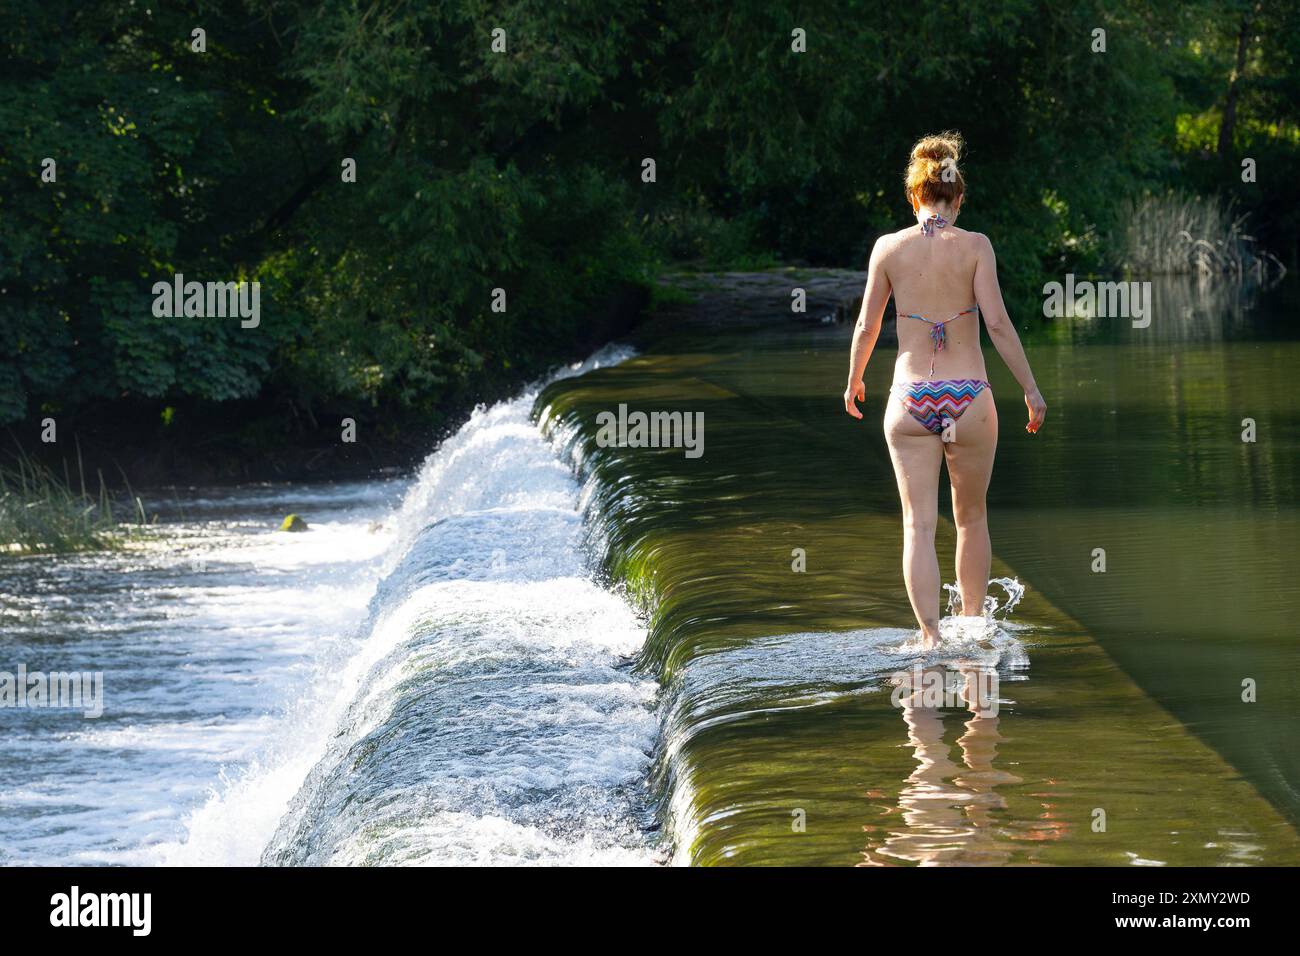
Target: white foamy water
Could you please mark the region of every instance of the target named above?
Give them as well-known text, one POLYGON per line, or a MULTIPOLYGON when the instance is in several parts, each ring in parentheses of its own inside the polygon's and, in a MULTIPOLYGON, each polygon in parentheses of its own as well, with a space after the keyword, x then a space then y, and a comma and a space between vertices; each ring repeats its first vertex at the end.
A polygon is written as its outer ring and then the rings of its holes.
POLYGON ((272 864, 651 863, 645 779, 657 729, 653 706, 656 685, 633 674, 629 663, 644 641, 644 629, 626 604, 591 581, 583 554, 578 484, 528 418, 535 393, 480 412, 430 459, 398 515, 398 540, 372 605, 355 692, 332 728, 328 747, 308 776, 261 859, 272 864))
MULTIPOLYGON (((104 715, 92 721, 68 710, 0 708, 0 759, 6 769, 0 788, 0 862, 11 864, 111 864, 164 862, 184 840, 199 808, 217 802, 264 763, 279 766, 296 751, 298 715, 314 708, 326 662, 351 654, 351 632, 366 610, 394 535, 378 523, 395 508, 407 483, 383 481, 303 488, 259 486, 187 495, 150 505, 173 514, 140 551, 70 557, 9 560, 0 565, 0 669, 103 671, 104 715), (302 511, 312 526, 307 534, 278 533, 275 529, 288 511, 302 511)), ((230 828, 231 840, 203 857, 214 862, 256 861, 255 832, 274 828, 275 799, 242 805, 251 826, 230 828)), ((279 800, 281 809, 294 790, 291 782, 279 800)))
MULTIPOLYGON (((10 667, 105 670, 106 716, 95 722, 58 710, 0 710, 6 778, 0 785, 3 863, 643 863, 652 861, 643 784, 656 734, 652 683, 633 675, 628 665, 645 635, 626 603, 591 582, 582 554, 577 484, 529 419, 533 393, 479 412, 428 460, 414 482, 374 482, 323 488, 258 488, 180 497, 182 515, 143 553, 8 563, 0 580, 0 612, 10 667), (313 528, 305 534, 274 533, 280 516, 301 513, 313 528)), ((625 353, 605 352, 572 373, 621 360, 625 353)))

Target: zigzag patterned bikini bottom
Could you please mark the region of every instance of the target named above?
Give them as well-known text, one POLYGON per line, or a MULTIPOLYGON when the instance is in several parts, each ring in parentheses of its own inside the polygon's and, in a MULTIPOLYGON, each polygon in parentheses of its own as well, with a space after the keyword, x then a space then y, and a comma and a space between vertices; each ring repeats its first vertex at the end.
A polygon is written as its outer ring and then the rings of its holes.
POLYGON ((893 385, 891 391, 903 404, 909 413, 928 430, 937 435, 943 435, 945 418, 956 422, 981 391, 991 387, 987 381, 969 379, 920 381, 893 385))

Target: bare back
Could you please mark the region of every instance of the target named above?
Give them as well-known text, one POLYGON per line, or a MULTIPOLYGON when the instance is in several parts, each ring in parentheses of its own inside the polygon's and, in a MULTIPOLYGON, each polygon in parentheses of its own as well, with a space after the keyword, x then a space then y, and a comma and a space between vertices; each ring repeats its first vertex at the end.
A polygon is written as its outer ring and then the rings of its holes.
POLYGON ((891 295, 896 303, 899 348, 891 388, 883 404, 883 428, 898 487, 903 516, 903 578, 925 647, 939 644, 940 573, 935 544, 940 473, 947 464, 957 536, 955 562, 963 616, 982 616, 991 566, 991 545, 986 514, 986 497, 998 441, 998 413, 980 345, 980 321, 1015 380, 1024 388, 1030 435, 1041 426, 1046 407, 1000 293, 993 247, 986 236, 955 227, 964 197, 964 179, 956 166, 963 142, 956 132, 923 137, 915 144, 905 177, 908 200, 917 223, 876 240, 868 265, 867 280, 850 350, 848 380, 843 397, 845 412, 857 420, 863 417, 857 403, 868 401, 864 375, 880 333, 883 315, 891 295))
POLYGON ((949 225, 928 235, 915 225, 890 235, 881 264, 893 293, 897 312, 899 351, 894 372, 895 384, 930 379, 985 379, 987 375, 980 345, 978 313, 952 317, 976 304, 974 282, 981 244, 986 242, 983 236, 949 225), (937 323, 952 319, 946 326, 946 344, 936 355, 930 334, 932 326, 924 321, 905 317, 914 313, 937 323), (934 374, 929 375, 932 357, 934 361, 934 374))

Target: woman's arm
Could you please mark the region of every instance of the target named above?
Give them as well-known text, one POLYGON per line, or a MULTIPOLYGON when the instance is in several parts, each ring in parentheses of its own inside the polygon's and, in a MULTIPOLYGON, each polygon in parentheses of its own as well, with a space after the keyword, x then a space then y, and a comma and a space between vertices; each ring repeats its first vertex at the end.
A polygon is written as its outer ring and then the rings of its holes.
POLYGON ((996 260, 991 243, 986 236, 980 235, 974 279, 974 290, 979 308, 991 339, 999 354, 1023 390, 1030 419, 1025 429, 1032 434, 1040 428, 1045 416, 1046 405, 1039 391, 1018 335, 1008 316, 1000 290, 996 269, 996 260))
POLYGON ((891 287, 883 265, 885 237, 881 237, 874 245, 869 264, 867 281, 859 315, 855 324, 851 348, 849 377, 844 396, 844 405, 847 413, 858 419, 864 417, 856 405, 856 401, 865 401, 864 373, 879 336, 884 309, 891 293, 891 287))

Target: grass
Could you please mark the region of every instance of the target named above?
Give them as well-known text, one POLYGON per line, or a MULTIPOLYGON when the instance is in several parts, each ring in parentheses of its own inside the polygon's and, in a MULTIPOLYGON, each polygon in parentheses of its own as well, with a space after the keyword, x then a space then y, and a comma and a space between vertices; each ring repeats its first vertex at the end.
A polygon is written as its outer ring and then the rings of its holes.
MULTIPOLYGON (((672 276, 666 281, 655 281, 650 286, 650 301, 646 309, 647 313, 653 313, 663 308, 675 305, 686 305, 693 304, 697 298, 695 291, 683 284, 675 283, 671 280, 677 276, 672 276)), ((704 283, 697 283, 695 288, 702 288, 704 283)))
POLYGON ((1217 198, 1171 193, 1160 196, 1149 196, 1129 204, 1122 214, 1126 226, 1122 245, 1125 268, 1132 273, 1142 275, 1168 275, 1189 274, 1228 276, 1268 281, 1285 275, 1285 268, 1277 258, 1257 245, 1253 237, 1244 232, 1246 216, 1234 215, 1232 204, 1217 198))
POLYGON ((127 539, 130 526, 148 524, 142 502, 128 490, 129 506, 109 493, 101 472, 97 473, 99 482, 97 494, 88 493, 78 453, 79 487, 74 487, 67 473, 61 480, 52 470, 19 451, 12 455, 9 462, 0 464, 0 553, 22 554, 43 553, 64 553, 108 549, 121 546, 127 539))

